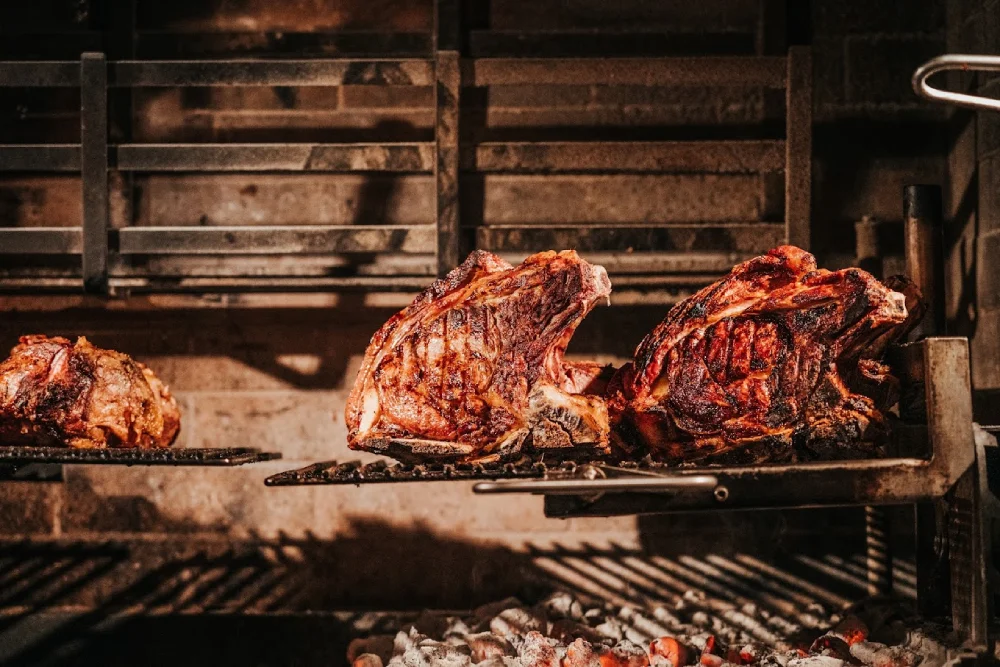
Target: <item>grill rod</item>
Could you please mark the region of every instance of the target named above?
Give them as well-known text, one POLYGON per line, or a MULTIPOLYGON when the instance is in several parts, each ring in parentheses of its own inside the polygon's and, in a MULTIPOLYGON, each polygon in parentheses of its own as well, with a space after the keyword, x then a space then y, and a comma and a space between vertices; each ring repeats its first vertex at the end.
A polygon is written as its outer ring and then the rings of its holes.
POLYGON ((929 85, 927 79, 936 73, 948 71, 1000 71, 1000 56, 967 55, 963 54, 950 54, 935 57, 916 69, 911 80, 912 86, 917 95, 927 100, 943 102, 963 107, 996 111, 1000 111, 1000 99, 986 97, 943 90, 929 85))
MULTIPOLYGON (((611 492, 659 492, 706 491, 714 493, 717 499, 728 497, 728 491, 723 487, 719 486, 717 477, 713 475, 695 474, 691 475, 644 475, 622 478, 609 478, 596 476, 580 479, 510 480, 486 481, 476 483, 473 487, 473 491, 479 494, 524 493, 556 495, 574 495, 611 492)), ((598 469, 592 468, 598 475, 602 474, 598 469)))

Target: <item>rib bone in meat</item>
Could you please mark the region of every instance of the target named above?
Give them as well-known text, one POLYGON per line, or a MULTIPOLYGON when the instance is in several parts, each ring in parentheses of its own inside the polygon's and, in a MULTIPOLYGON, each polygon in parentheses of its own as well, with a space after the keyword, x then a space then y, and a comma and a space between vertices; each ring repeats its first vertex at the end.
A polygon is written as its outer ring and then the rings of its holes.
POLYGON ((599 455, 608 452, 608 423, 605 403, 594 392, 603 369, 595 363, 567 363, 562 356, 576 328, 596 303, 610 296, 610 282, 604 268, 585 263, 574 251, 538 253, 515 268, 489 252, 476 251, 444 278, 435 282, 405 309, 391 318, 372 338, 346 408, 349 447, 386 454, 405 460, 491 461, 508 458, 521 452, 558 449, 563 454, 599 455))
POLYGON ((920 308, 907 309, 907 299, 916 307, 920 298, 905 280, 893 284, 908 294, 891 290, 861 269, 817 270, 814 256, 794 246, 784 246, 736 266, 727 277, 679 303, 637 348, 633 362, 622 368, 611 381, 607 404, 617 439, 626 446, 640 444, 665 461, 726 460, 733 462, 757 462, 791 457, 794 442, 829 459, 846 443, 870 442, 886 432, 883 411, 894 398, 892 378, 876 358, 919 317, 920 308))

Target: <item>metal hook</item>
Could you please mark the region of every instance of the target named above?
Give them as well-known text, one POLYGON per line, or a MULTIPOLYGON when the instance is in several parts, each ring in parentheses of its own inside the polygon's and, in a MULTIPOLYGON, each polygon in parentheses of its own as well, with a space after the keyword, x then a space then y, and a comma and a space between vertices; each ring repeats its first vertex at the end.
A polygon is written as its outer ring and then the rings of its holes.
POLYGON ((947 91, 930 86, 927 82, 928 78, 936 73, 955 70, 966 71, 1000 71, 1000 56, 950 54, 936 57, 917 68, 912 77, 912 87, 918 96, 934 101, 940 101, 963 107, 1000 111, 1000 99, 947 91))

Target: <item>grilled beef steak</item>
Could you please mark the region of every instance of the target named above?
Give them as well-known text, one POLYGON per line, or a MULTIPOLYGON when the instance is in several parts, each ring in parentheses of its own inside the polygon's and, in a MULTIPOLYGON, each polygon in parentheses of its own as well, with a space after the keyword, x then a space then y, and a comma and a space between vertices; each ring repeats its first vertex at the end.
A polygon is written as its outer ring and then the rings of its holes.
POLYGON ((608 423, 604 400, 592 394, 603 369, 596 364, 564 362, 563 354, 576 328, 596 303, 610 295, 610 283, 604 268, 586 263, 573 251, 538 253, 515 268, 490 252, 476 251, 444 278, 433 283, 405 309, 391 318, 372 338, 346 408, 349 446, 409 460, 494 461, 526 451, 560 450, 560 454, 584 453, 591 456, 608 452, 608 423))
MULTIPOLYGON (((895 400, 893 381, 877 359, 888 344, 919 318, 919 307, 908 316, 906 295, 891 290, 860 269, 835 271, 817 270, 814 257, 799 248, 785 245, 735 267, 728 276, 676 305, 661 324, 640 343, 633 360, 615 375, 608 390, 608 408, 617 443, 648 448, 654 457, 671 462, 706 460, 756 462, 792 457, 793 442, 823 458, 859 453, 849 448, 876 439, 884 430, 883 411, 895 400)), ((895 284, 908 292, 912 306, 919 304, 919 295, 902 280, 895 284)))
POLYGON ((73 343, 63 337, 23 336, 9 358, 0 364, 0 444, 95 448, 106 447, 145 448, 169 446, 180 429, 180 416, 176 402, 152 371, 123 353, 97 348, 82 337, 73 343))

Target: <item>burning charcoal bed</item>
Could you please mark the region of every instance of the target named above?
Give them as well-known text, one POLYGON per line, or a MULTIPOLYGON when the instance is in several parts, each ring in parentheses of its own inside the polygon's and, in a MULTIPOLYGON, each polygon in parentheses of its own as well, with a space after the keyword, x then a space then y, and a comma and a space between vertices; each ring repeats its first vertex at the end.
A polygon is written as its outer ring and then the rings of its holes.
POLYGON ((940 667, 957 654, 946 640, 946 630, 933 626, 923 627, 896 602, 864 603, 834 613, 817 604, 809 612, 789 620, 753 604, 712 606, 691 590, 673 606, 646 609, 597 603, 559 592, 530 607, 513 598, 485 605, 464 616, 427 613, 392 634, 375 635, 353 640, 345 657, 355 667, 463 667, 471 665, 494 667, 714 667, 737 665, 776 667, 842 667, 852 665, 871 667, 940 667))

